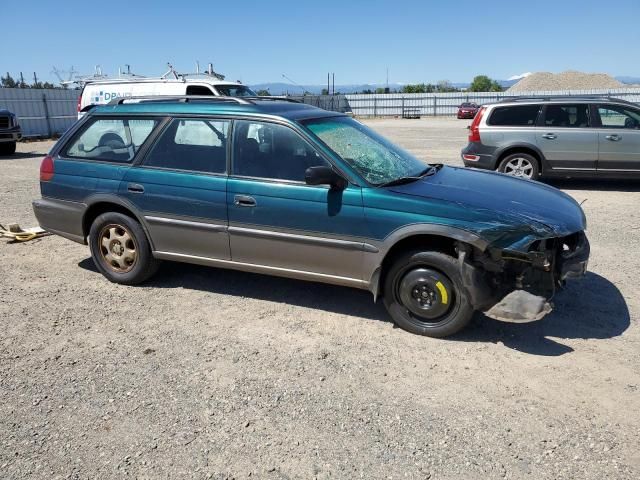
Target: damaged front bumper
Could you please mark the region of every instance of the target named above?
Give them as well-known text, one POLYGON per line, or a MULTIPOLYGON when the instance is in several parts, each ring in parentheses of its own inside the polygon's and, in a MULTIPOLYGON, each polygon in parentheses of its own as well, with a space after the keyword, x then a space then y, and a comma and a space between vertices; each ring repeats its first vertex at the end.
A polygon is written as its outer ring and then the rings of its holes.
POLYGON ((503 320, 522 321, 538 320, 552 310, 547 300, 553 296, 558 288, 562 287, 567 279, 580 277, 586 273, 590 251, 589 242, 583 230, 566 236, 540 239, 527 243, 519 242, 516 248, 507 248, 489 247, 485 252, 479 252, 468 246, 458 245, 458 251, 460 267, 464 285, 473 306, 478 310, 486 312, 489 316, 503 320))

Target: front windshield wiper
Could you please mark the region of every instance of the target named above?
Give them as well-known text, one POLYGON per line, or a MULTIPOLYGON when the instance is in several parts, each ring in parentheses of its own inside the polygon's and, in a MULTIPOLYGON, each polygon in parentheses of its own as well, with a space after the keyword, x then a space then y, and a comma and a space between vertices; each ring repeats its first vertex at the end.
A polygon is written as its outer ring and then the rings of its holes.
POLYGON ((434 174, 439 170, 438 166, 428 166, 427 168, 415 176, 406 176, 400 177, 390 181, 381 183, 375 186, 379 188, 392 186, 405 184, 413 182, 421 179, 427 176, 430 176, 434 174))

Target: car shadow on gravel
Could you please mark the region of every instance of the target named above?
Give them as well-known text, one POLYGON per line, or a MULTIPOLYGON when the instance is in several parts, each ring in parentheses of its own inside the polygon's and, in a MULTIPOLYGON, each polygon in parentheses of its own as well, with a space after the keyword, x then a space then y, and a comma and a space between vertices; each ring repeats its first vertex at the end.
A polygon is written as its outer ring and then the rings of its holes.
POLYGON ((603 179, 546 179, 545 183, 558 189, 575 190, 604 191, 627 192, 640 192, 640 180, 625 180, 603 179))
POLYGON ((507 347, 526 353, 544 356, 558 356, 574 351, 571 347, 561 343, 562 339, 606 339, 621 335, 630 326, 630 316, 626 301, 616 286, 603 277, 589 271, 583 279, 569 281, 564 289, 557 292, 553 300, 554 310, 542 320, 529 323, 511 323, 495 320, 480 314, 476 315, 471 326, 450 339, 474 342, 501 342, 507 347))
MULTIPOLYGON (((569 282, 566 288, 558 292, 553 300, 555 309, 541 321, 519 324, 495 320, 477 313, 469 327, 448 339, 454 341, 501 343, 508 347, 526 353, 544 356, 558 356, 574 350, 570 347, 548 337, 554 337, 562 339, 605 339, 620 335, 630 326, 630 315, 624 298, 615 285, 597 274, 589 272, 583 279, 569 282)), ((371 293, 357 289, 216 268, 182 263, 164 262, 159 272, 141 287, 148 286, 159 288, 182 288, 288 304, 297 306, 392 323, 381 301, 373 303, 371 293)), ((79 267, 98 273, 90 257, 79 262, 79 267)))
MULTIPOLYGON (((148 286, 158 288, 180 288, 204 291, 219 294, 282 303, 374 320, 391 322, 381 301, 374 304, 372 294, 365 290, 297 280, 225 269, 167 261, 163 263, 158 273, 140 287, 148 286)), ((98 272, 91 257, 79 262, 79 266, 90 271, 98 272)))
POLYGON ((9 160, 29 159, 39 157, 41 158, 47 155, 40 152, 17 152, 10 155, 4 155, 0 154, 0 161, 9 160))

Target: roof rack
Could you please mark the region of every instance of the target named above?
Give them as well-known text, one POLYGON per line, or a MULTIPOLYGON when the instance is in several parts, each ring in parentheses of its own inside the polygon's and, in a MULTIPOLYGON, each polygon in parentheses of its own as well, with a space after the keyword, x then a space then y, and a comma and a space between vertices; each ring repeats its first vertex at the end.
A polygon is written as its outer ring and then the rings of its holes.
POLYGON ((289 97, 283 96, 246 96, 242 97, 235 97, 240 98, 251 101, 283 101, 293 103, 303 103, 298 100, 289 97))
POLYGON ((284 101, 292 103, 302 103, 297 100, 291 98, 285 97, 257 96, 238 97, 226 96, 214 96, 180 95, 175 96, 152 96, 122 97, 116 98, 110 101, 107 105, 120 105, 126 103, 142 103, 165 102, 179 102, 186 103, 195 101, 198 102, 224 103, 234 103, 246 105, 250 104, 255 105, 255 101, 284 101))
POLYGON ((637 105, 636 103, 626 100, 617 98, 611 95, 596 94, 590 95, 551 95, 529 96, 525 96, 503 97, 498 103, 508 103, 524 101, 550 101, 554 100, 577 101, 589 101, 596 100, 613 101, 613 102, 631 105, 637 105))
POLYGON ((149 96, 127 97, 120 97, 112 100, 106 105, 120 105, 126 103, 142 103, 165 102, 177 102, 186 103, 195 101, 200 102, 201 101, 215 103, 234 103, 248 105, 254 102, 248 101, 241 97, 219 96, 207 96, 183 95, 181 96, 149 96))

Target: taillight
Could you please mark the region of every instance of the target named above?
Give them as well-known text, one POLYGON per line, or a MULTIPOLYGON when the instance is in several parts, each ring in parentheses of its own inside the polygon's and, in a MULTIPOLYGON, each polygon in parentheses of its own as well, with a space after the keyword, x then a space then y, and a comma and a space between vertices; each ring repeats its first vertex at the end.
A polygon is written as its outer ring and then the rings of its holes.
POLYGON ((480 136, 479 127, 481 121, 486 107, 481 107, 476 114, 470 127, 470 133, 468 138, 469 142, 480 142, 481 140, 480 136))
POLYGON ((81 105, 82 103, 82 96, 81 94, 78 98, 77 103, 77 112, 80 113, 82 109, 81 105))
POLYGON ((40 181, 44 182, 48 182, 53 178, 55 171, 53 158, 48 154, 43 160, 40 167, 40 181))

